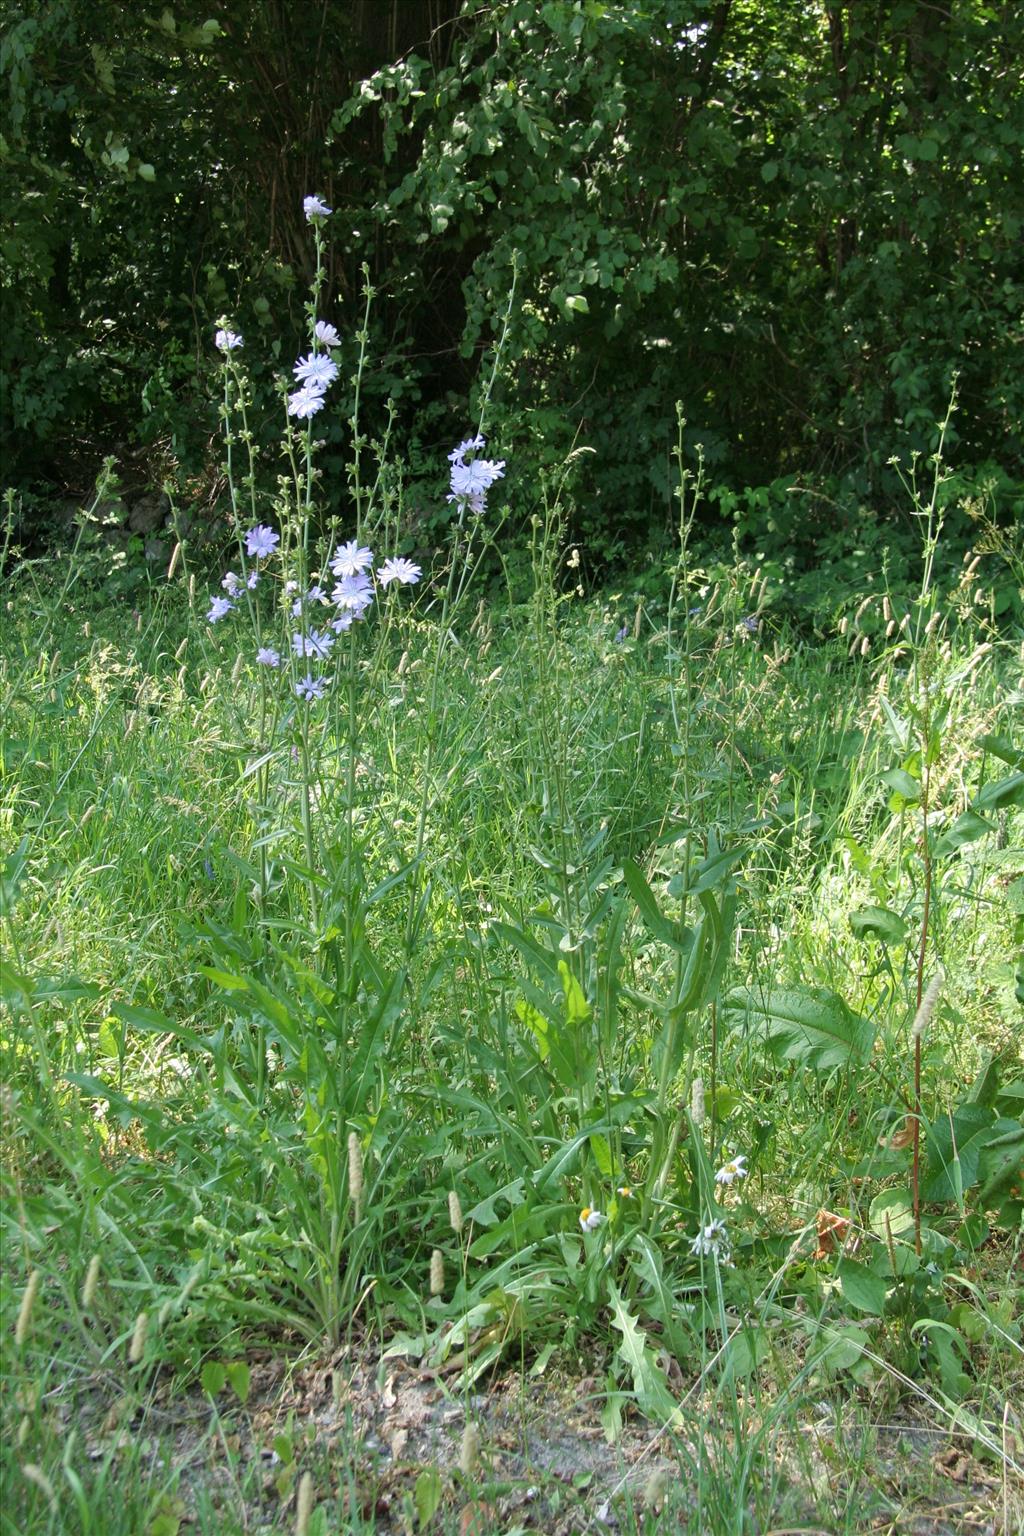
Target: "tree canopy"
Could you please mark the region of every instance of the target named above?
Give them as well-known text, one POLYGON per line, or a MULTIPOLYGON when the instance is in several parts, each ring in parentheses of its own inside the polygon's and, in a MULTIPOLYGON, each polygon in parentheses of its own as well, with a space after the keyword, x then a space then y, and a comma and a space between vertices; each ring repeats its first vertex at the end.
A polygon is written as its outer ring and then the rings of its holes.
POLYGON ((330 0, 304 7, 226 0, 206 16, 95 0, 36 0, 5 8, 3 157, 7 215, 0 254, 5 310, 3 433, 9 480, 71 485, 117 445, 201 467, 216 425, 211 399, 212 327, 225 314, 242 327, 257 390, 295 353, 312 254, 300 207, 304 193, 321 192, 335 210, 329 288, 338 328, 358 330, 364 262, 374 283, 372 393, 393 400, 410 462, 460 433, 469 419, 480 366, 506 308, 514 261, 520 268, 495 421, 531 463, 557 459, 576 441, 589 446, 586 519, 610 555, 644 534, 666 505, 676 400, 686 416, 687 449, 700 448, 721 484, 764 486, 801 472, 837 478, 860 495, 883 493, 890 455, 932 451, 954 375, 960 377, 954 448, 960 465, 1010 481, 1024 474, 1024 374, 1019 366, 1024 268, 1024 11, 1010 2, 898 0, 792 6, 777 0, 493 0, 330 0))

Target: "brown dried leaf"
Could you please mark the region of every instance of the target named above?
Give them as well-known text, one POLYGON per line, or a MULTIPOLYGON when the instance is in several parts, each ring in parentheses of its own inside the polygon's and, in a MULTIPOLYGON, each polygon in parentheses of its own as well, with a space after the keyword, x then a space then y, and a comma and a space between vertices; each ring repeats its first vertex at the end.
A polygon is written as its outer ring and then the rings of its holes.
POLYGON ((914 1117, 908 1115, 900 1129, 890 1136, 883 1136, 878 1138, 878 1145, 891 1150, 902 1150, 912 1146, 914 1138, 914 1117))
POLYGON ((817 1232, 817 1245, 814 1255, 815 1260, 826 1258, 841 1248, 849 1235, 850 1223, 848 1219, 821 1208, 817 1214, 816 1220, 817 1232))

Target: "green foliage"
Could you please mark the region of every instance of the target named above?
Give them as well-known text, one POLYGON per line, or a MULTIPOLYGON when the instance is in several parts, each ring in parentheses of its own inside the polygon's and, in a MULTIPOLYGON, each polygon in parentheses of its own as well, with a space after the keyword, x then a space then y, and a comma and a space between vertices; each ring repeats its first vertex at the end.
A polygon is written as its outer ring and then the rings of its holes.
MULTIPOLYGON (((710 580, 689 547, 702 485, 678 461, 678 543, 668 584, 623 618, 621 597, 581 604, 561 477, 548 482, 519 562, 506 560, 492 523, 458 516, 449 532, 447 571, 403 600, 389 590, 332 655, 323 698, 304 703, 286 669, 259 669, 250 640, 273 637, 294 652, 292 570, 306 590, 339 531, 393 550, 404 535, 401 473, 380 444, 368 476, 355 412, 347 467, 355 512, 318 548, 319 464, 314 428, 284 430, 290 473, 270 504, 281 543, 229 624, 205 622, 192 573, 177 569, 129 620, 86 558, 23 561, 11 574, 0 814, 19 840, 3 867, 3 1019, 5 1308, 14 1313, 8 1464, 55 1467, 46 1404, 57 1389, 82 1399, 102 1371, 144 1413, 169 1378, 193 1393, 229 1454, 228 1415, 255 1415, 260 1388, 253 1350, 325 1346, 332 1372, 369 1338, 468 1389, 504 1363, 541 1374, 550 1361, 603 1378, 603 1427, 614 1440, 629 1402, 674 1431, 696 1401, 728 1416, 731 1444, 745 1444, 744 1402, 889 1385, 958 1416, 975 1397, 978 1444, 1013 1463, 987 1426, 991 1403, 1012 1384, 1020 1297, 988 1301, 1016 1258, 1024 1145, 1018 1015, 1024 779, 1016 714, 1022 656, 975 612, 968 566, 948 604, 939 587, 943 467, 935 460, 930 496, 909 481, 922 534, 923 572, 902 613, 887 588, 858 603, 850 637, 814 645, 773 608, 772 581, 735 551, 710 580), (471 600, 482 553, 493 549, 512 590, 501 606, 471 600)), ((224 373, 230 514, 259 485, 238 470, 234 416, 250 399, 231 361, 224 373)), ((411 1487, 406 1523, 444 1519, 445 1480, 428 1467, 411 1487)), ((125 1519, 167 1530, 179 1518, 167 1477, 125 1519)), ((289 1429, 275 1489, 290 1499, 300 1463, 289 1429)), ((57 1499, 29 1477, 20 1514, 57 1499)))
MULTIPOLYGON (((1019 238, 1024 222, 1024 94, 1010 60, 1024 52, 1024 16, 1016 5, 961 4, 944 13, 912 0, 881 10, 828 6, 824 19, 765 0, 709 8, 692 0, 563 0, 425 4, 394 0, 355 10, 338 0, 280 23, 274 4, 220 6, 216 20, 40 0, 18 7, 0 55, 6 90, 2 153, 11 196, 0 255, 5 311, 4 443, 11 477, 87 484, 114 440, 122 459, 142 455, 154 476, 203 468, 210 439, 210 329, 228 311, 244 332, 255 397, 261 407, 301 331, 301 288, 310 271, 300 201, 312 189, 329 193, 339 235, 325 290, 346 341, 346 380, 357 353, 358 271, 365 258, 381 297, 372 321, 374 363, 363 384, 374 431, 390 396, 414 483, 409 496, 423 546, 439 543, 447 513, 437 506, 436 447, 462 433, 483 383, 480 368, 518 261, 520 274, 507 366, 496 400, 499 438, 516 445, 521 479, 509 485, 518 512, 529 513, 537 474, 585 444, 574 527, 593 566, 625 565, 639 548, 658 550, 671 519, 673 406, 683 401, 687 462, 701 453, 720 490, 700 518, 729 517, 822 623, 866 563, 881 559, 899 489, 890 456, 933 453, 952 375, 960 374, 961 410, 949 438, 961 476, 948 493, 1005 528, 1021 505, 1023 402, 1014 355, 1020 307, 1019 238)), ((328 475, 341 479, 341 423, 324 414, 328 475)), ((1019 579, 996 594, 1008 615, 1020 610, 1019 579)))

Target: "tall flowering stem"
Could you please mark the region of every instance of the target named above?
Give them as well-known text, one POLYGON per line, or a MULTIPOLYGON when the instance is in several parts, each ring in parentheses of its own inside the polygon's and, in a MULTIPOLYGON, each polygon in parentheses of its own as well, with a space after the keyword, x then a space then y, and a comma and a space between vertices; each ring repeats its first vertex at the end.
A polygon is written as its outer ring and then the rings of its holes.
MULTIPOLYGON (((471 559, 471 538, 468 542, 460 565, 459 546, 467 513, 472 510, 483 511, 483 500, 469 495, 458 497, 454 475, 452 495, 457 513, 453 545, 438 623, 431 670, 425 754, 412 875, 410 880, 405 939, 407 954, 413 947, 422 885, 421 872, 434 763, 438 740, 438 707, 443 659, 447 650, 452 620, 466 592, 483 550, 475 563, 471 559)), ((450 459, 453 464, 465 462, 461 449, 474 452, 483 447, 487 411, 509 333, 520 261, 518 251, 513 256, 513 269, 508 301, 489 377, 482 394, 475 437, 455 450, 450 459)), ((485 540, 484 547, 495 538, 496 527, 485 540)))

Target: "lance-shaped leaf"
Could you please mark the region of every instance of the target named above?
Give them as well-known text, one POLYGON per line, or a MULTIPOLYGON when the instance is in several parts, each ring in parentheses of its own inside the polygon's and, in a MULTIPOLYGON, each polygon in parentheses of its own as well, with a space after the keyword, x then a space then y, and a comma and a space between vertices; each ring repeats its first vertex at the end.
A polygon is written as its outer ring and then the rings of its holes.
POLYGON ((875 1036, 874 1024, 851 1010, 841 997, 827 989, 815 987, 790 987, 761 992, 737 988, 726 997, 725 1006, 737 1026, 743 1026, 761 1035, 774 1057, 823 1070, 863 1063, 869 1056, 875 1036))

